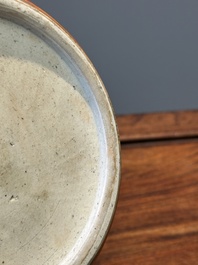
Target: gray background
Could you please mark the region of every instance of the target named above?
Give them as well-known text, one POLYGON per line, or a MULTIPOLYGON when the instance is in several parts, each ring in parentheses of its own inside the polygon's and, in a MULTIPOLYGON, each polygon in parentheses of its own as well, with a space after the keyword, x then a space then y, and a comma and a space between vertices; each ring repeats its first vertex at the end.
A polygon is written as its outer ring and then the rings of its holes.
POLYGON ((193 0, 94 0, 61 0, 57 1, 51 0, 33 0, 33 2, 49 13, 69 31, 79 43, 94 64, 100 75, 106 87, 112 101, 116 114, 136 113, 160 111, 194 109, 198 108, 198 0, 193 0))

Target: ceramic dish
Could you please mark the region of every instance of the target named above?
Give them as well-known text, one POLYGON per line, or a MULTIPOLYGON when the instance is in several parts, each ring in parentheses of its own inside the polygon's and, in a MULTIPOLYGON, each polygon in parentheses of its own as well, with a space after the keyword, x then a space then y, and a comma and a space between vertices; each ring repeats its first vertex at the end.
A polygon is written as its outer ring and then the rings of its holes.
POLYGON ((99 249, 108 229, 114 210, 118 191, 120 166, 119 147, 115 121, 106 91, 96 71, 84 53, 70 35, 51 18, 35 6, 25 2, 13 0, 0 0, 0 100, 0 204, 0 264, 12 265, 14 264, 27 265, 89 264, 99 249))

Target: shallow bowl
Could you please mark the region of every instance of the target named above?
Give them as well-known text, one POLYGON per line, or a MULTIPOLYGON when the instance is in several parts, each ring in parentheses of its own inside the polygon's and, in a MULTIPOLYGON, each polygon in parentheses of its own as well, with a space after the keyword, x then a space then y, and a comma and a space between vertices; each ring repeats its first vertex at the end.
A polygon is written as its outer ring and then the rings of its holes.
POLYGON ((33 5, 19 0, 0 0, 0 78, 1 82, 0 91, 0 199, 0 264, 18 264, 23 265, 52 264, 56 265, 65 264, 89 264, 97 253, 106 235, 115 207, 119 184, 120 161, 117 131, 114 117, 107 93, 102 82, 93 66, 83 51, 71 36, 56 22, 42 11, 33 5))

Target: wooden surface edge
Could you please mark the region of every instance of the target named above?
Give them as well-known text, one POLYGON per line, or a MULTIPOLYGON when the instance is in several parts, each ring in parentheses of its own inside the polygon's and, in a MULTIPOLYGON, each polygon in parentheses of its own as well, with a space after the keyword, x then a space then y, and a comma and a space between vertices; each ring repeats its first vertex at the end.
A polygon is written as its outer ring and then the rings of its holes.
POLYGON ((198 136, 198 110, 193 110, 191 111, 164 112, 158 113, 142 114, 122 115, 118 115, 116 118, 117 123, 121 142, 140 141, 148 140, 169 139, 196 137, 198 136))

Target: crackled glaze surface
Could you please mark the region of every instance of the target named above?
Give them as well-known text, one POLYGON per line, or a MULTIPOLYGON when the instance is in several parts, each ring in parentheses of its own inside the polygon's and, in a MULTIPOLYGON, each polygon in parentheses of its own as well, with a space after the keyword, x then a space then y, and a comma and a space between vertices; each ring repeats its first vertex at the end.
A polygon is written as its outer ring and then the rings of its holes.
MULTIPOLYGON (((86 59, 79 48, 75 52, 75 45, 67 34, 64 44, 69 46, 68 51, 61 46, 61 42, 55 33, 47 37, 51 26, 45 17, 48 28, 42 21, 42 14, 27 4, 19 1, 0 0, 0 58, 0 155, 0 264, 18 264, 22 265, 51 264, 87 264, 97 251, 107 230, 114 209, 119 179, 119 159, 115 125, 109 104, 101 83, 89 62, 84 63, 82 58, 86 59), (39 31, 32 26, 31 16, 40 23, 39 31), (25 23, 21 23, 23 15, 25 23), (9 10, 5 13, 5 6, 9 10), (102 113, 101 109, 107 110, 102 113)), ((59 34, 64 37, 62 30, 59 34)))
POLYGON ((1 216, 0 221, 1 259, 7 264, 14 264, 15 259, 20 264, 36 264, 31 258, 36 256, 39 260, 39 264, 43 264, 53 253, 53 260, 58 262, 57 256, 68 253, 70 248, 80 236, 80 232, 85 225, 90 214, 97 186, 99 148, 97 142, 98 138, 96 128, 90 108, 77 90, 79 84, 66 65, 44 42, 23 28, 1 19, 0 73, 1 84, 0 89, 0 140, 1 146, 0 159, 1 163, 0 172, 0 191, 1 201, 0 208, 1 216), (62 72, 66 72, 65 79, 61 78, 62 72))

